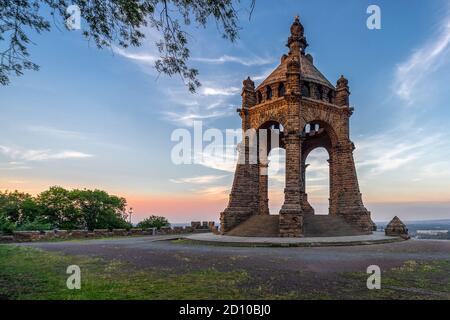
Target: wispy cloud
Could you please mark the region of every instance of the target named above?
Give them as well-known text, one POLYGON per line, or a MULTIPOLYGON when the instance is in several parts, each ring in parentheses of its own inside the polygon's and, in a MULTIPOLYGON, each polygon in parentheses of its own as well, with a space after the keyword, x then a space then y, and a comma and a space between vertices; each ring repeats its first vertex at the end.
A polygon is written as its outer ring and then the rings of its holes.
POLYGON ((93 157, 93 155, 77 151, 68 150, 56 151, 56 152, 49 149, 44 149, 40 150, 34 149, 28 149, 16 148, 0 145, 0 152, 10 159, 14 160, 25 161, 35 161, 54 160, 71 159, 88 158, 93 157))
POLYGON ((185 91, 185 88, 171 88, 166 90, 165 94, 170 102, 169 105, 171 106, 170 110, 165 110, 161 112, 163 119, 180 126, 191 127, 194 121, 198 121, 209 122, 232 115, 236 107, 228 101, 232 98, 232 96, 222 96, 212 95, 212 93, 217 93, 221 91, 229 92, 229 89, 213 89, 213 91, 206 89, 206 94, 199 94, 193 95, 185 91))
POLYGON ((196 189, 192 189, 191 191, 197 194, 204 195, 202 196, 209 197, 220 198, 224 198, 228 197, 230 190, 230 186, 214 186, 210 187, 196 189))
POLYGON ((35 133, 42 134, 59 138, 76 139, 84 139, 85 137, 82 133, 74 131, 60 129, 51 127, 43 126, 30 126, 26 128, 26 129, 31 132, 35 133))
POLYGON ((226 55, 222 55, 221 57, 215 58, 194 57, 192 60, 195 61, 213 64, 235 63, 240 64, 244 66, 259 66, 268 64, 274 62, 270 59, 269 59, 258 57, 252 57, 246 58, 226 55))
POLYGON ((158 56, 150 53, 142 52, 133 52, 117 47, 113 47, 113 51, 121 56, 134 61, 148 65, 153 65, 159 58, 158 56))
POLYGON ((228 111, 215 111, 207 113, 204 113, 198 110, 186 110, 181 112, 176 112, 168 111, 161 113, 164 115, 164 119, 178 125, 189 127, 192 126, 194 121, 199 121, 210 120, 220 118, 228 115, 228 111))
POLYGON ((422 170, 427 167, 430 171, 436 161, 442 161, 443 153, 448 152, 448 146, 446 146, 444 137, 440 132, 429 133, 417 127, 413 129, 401 128, 384 132, 379 134, 367 137, 363 137, 356 140, 356 144, 357 148, 355 153, 357 160, 356 164, 363 174, 363 177, 371 177, 393 171, 408 176, 411 174, 416 175, 422 170))
POLYGON ((428 79, 430 74, 434 72, 441 66, 450 61, 450 14, 443 21, 440 32, 435 38, 429 41, 419 48, 404 62, 397 66, 395 75, 394 88, 395 93, 409 104, 412 104, 416 99, 419 92, 423 93, 425 90, 418 90, 418 86, 426 79, 428 79))
POLYGON ((228 175, 206 175, 202 176, 190 177, 186 178, 170 179, 171 182, 178 184, 201 184, 199 185, 214 183, 218 181, 227 176, 228 175))
POLYGON ((203 95, 208 96, 221 96, 219 95, 226 96, 230 96, 235 95, 240 92, 241 89, 236 87, 227 87, 223 88, 217 87, 204 87, 201 91, 203 95))
POLYGON ((221 146, 216 146, 219 148, 223 148, 223 153, 219 154, 204 152, 195 155, 197 163, 205 167, 222 171, 232 173, 235 171, 238 158, 237 150, 235 145, 225 145, 221 146))

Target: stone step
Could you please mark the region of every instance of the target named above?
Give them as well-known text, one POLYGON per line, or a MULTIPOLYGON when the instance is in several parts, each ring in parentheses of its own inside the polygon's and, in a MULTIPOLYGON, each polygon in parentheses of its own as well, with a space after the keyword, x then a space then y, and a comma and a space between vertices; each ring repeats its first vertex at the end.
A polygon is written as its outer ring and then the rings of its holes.
POLYGON ((339 236, 348 236, 359 235, 363 234, 363 233, 350 225, 341 217, 337 216, 325 215, 308 215, 304 217, 304 235, 307 237, 316 237, 339 236))
MULTIPOLYGON (((360 235, 365 234, 350 225, 341 217, 328 215, 306 215, 304 218, 303 232, 305 237, 327 237, 346 236, 360 235)), ((279 215, 254 215, 227 233, 225 234, 231 236, 254 237, 279 237, 279 215)))
POLYGON ((244 222, 226 234, 230 236, 256 237, 279 237, 279 215, 254 215, 244 222))

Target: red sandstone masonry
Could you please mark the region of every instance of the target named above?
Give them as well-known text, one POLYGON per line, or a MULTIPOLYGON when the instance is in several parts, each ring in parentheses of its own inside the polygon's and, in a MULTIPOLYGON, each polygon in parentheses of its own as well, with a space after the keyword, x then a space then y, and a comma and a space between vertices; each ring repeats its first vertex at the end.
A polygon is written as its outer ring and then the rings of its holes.
MULTIPOLYGON (((314 214, 305 192, 305 181, 306 159, 309 152, 318 147, 323 147, 329 152, 330 180, 330 205, 329 214, 339 216, 362 233, 371 233, 375 228, 368 211, 364 206, 359 188, 353 155, 354 147, 349 134, 349 119, 354 112, 349 103, 350 92, 347 79, 341 76, 335 87, 314 67, 312 55, 305 55, 305 50, 308 45, 304 33, 304 28, 297 17, 291 28, 291 34, 288 40, 289 55, 283 55, 280 64, 269 77, 256 88, 254 82, 249 78, 243 81, 242 108, 238 110, 241 117, 243 130, 266 128, 267 123, 283 125, 284 131, 280 137, 280 146, 286 149, 286 176, 285 199, 279 217, 280 237, 299 237, 303 235, 303 216, 314 214), (307 133, 306 129, 308 124, 315 127, 307 133), (284 88, 284 92, 278 92, 280 87, 284 88)), ((249 142, 245 139, 239 147, 240 161, 236 168, 234 179, 227 208, 221 214, 221 233, 227 233, 254 215, 268 215, 267 177, 262 174, 267 154, 261 154, 257 165, 248 164, 249 142)))

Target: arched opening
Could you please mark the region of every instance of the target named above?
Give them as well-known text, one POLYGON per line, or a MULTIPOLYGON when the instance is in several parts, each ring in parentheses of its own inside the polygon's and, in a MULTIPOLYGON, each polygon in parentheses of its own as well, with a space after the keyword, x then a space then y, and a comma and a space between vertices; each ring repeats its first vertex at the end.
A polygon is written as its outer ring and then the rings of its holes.
POLYGON ((319 147, 312 150, 308 155, 305 162, 305 191, 308 196, 308 201, 314 210, 315 215, 327 215, 329 212, 330 184, 329 162, 328 164, 329 156, 328 151, 323 147, 319 147))
POLYGON ((304 82, 301 89, 302 91, 302 96, 305 97, 310 97, 310 92, 309 83, 305 82, 304 82))
POLYGON ((263 103, 262 102, 262 95, 260 91, 257 91, 257 104, 263 103))
POLYGON ((271 150, 268 156, 269 163, 268 172, 268 200, 269 211, 271 215, 278 215, 284 201, 285 175, 285 149, 281 148, 276 148, 271 150))
POLYGON ((328 93, 328 102, 333 103, 334 103, 334 94, 333 90, 330 90, 328 93))
POLYGON ((304 199, 303 208, 307 214, 317 214, 321 215, 329 213, 331 193, 332 176, 330 174, 330 153, 337 140, 336 134, 332 126, 325 122, 320 120, 314 120, 306 123, 301 134, 302 138, 302 149, 303 183, 302 187, 306 195, 304 199))
POLYGON ((285 94, 285 86, 283 82, 281 82, 278 87, 278 97, 283 97, 285 94))
POLYGON ((260 168, 260 177, 259 181, 260 195, 260 206, 259 211, 261 215, 272 214, 276 215, 278 214, 284 199, 284 178, 285 158, 283 144, 284 127, 277 121, 270 120, 261 125, 258 130, 258 156, 260 168))
POLYGON ((317 100, 322 100, 323 98, 323 88, 320 84, 318 87, 317 95, 318 93, 317 100))
POLYGON ((266 89, 266 99, 268 100, 272 99, 272 90, 271 86, 267 86, 266 89))

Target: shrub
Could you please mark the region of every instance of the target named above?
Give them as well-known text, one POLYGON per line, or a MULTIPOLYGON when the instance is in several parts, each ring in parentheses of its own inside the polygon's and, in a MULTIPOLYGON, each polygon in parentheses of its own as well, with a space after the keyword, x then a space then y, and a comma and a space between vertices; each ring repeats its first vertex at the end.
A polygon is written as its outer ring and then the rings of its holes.
POLYGON ((16 227, 15 223, 10 222, 5 215, 0 213, 0 232, 6 234, 12 234, 12 233, 16 228, 16 227))
POLYGON ((170 224, 166 218, 161 216, 155 216, 153 215, 149 217, 138 223, 136 227, 144 229, 151 228, 155 228, 159 229, 162 227, 170 226, 170 224))
POLYGON ((53 226, 49 223, 44 223, 40 221, 36 220, 35 220, 31 222, 28 221, 17 227, 16 230, 21 231, 41 231, 52 230, 53 228, 53 226))

